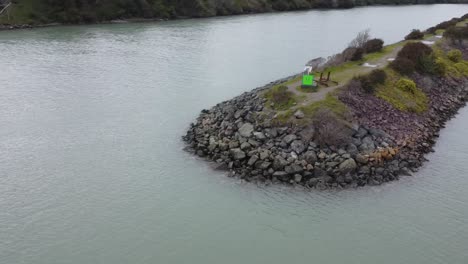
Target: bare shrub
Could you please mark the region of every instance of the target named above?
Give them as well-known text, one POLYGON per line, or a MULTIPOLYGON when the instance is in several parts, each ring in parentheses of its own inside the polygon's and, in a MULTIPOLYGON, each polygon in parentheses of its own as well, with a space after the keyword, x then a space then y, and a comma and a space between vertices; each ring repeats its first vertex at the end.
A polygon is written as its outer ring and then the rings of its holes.
POLYGON ((356 37, 349 43, 348 47, 359 48, 363 48, 366 42, 369 41, 370 37, 370 29, 366 29, 358 33, 356 37))
POLYGON ((350 131, 342 121, 338 120, 335 114, 330 110, 326 108, 320 108, 315 112, 312 123, 316 131, 316 135, 315 139, 320 145, 339 146, 346 144, 349 142, 351 134, 350 131))

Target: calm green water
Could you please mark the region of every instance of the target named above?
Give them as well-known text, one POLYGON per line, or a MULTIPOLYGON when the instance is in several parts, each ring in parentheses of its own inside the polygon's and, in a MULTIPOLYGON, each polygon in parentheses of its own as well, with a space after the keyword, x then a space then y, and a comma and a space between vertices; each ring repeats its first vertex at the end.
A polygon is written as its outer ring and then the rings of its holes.
POLYGON ((439 5, 433 6, 379 7, 346 10, 301 12, 179 21, 161 23, 64 27, 0 33, 0 264, 165 263, 338 263, 412 263, 468 263, 468 139, 468 109, 464 109, 443 131, 435 153, 429 155, 430 162, 416 175, 383 186, 347 191, 309 192, 282 187, 259 187, 228 178, 183 151, 180 137, 200 110, 272 80, 302 70, 304 63, 314 57, 327 55, 341 50, 358 31, 371 27, 373 35, 389 42, 397 41, 413 28, 426 28, 439 22, 468 12, 467 5, 439 5))

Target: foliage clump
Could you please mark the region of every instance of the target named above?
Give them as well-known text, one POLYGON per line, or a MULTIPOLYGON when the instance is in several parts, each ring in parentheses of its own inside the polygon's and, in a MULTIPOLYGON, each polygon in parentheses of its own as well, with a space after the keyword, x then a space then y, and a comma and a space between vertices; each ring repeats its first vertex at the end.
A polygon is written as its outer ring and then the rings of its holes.
POLYGON ((387 75, 385 71, 380 69, 376 69, 367 75, 360 76, 356 78, 352 81, 357 81, 359 82, 361 87, 364 91, 365 92, 369 94, 373 94, 374 93, 377 86, 381 84, 384 84, 387 78, 387 75))
POLYGON ((420 90, 412 80, 405 78, 401 78, 395 83, 390 82, 386 82, 385 86, 377 91, 376 96, 390 103, 397 109, 404 111, 419 113, 426 111, 428 107, 428 99, 425 93, 420 90))
POLYGON ((412 94, 415 94, 417 88, 415 82, 409 79, 403 78, 401 78, 401 79, 397 81, 396 86, 399 89, 405 92, 408 92, 412 94))
POLYGON ((405 40, 414 40, 423 39, 424 37, 424 33, 417 29, 413 29, 406 37, 405 35, 405 40))
POLYGON ((390 63, 390 67, 397 72, 403 75, 407 75, 407 76, 411 74, 415 71, 415 64, 410 60, 406 58, 398 57, 394 60, 394 61, 390 63))
POLYGON ((462 52, 460 50, 456 49, 451 49, 447 54, 448 59, 456 63, 461 61, 462 59, 462 52))
POLYGON ((288 87, 287 86, 281 85, 282 86, 278 86, 274 87, 268 91, 265 95, 267 99, 269 99, 270 103, 272 103, 272 108, 279 110, 285 110, 289 108, 294 105, 296 101, 292 92, 288 91, 288 87))
POLYGON ((364 43, 363 48, 364 49, 366 53, 370 53, 379 52, 383 49, 384 41, 380 39, 374 38, 376 39, 371 39, 364 43))
POLYGON ((461 27, 453 26, 449 28, 444 32, 444 37, 445 37, 449 39, 454 43, 460 43, 464 40, 468 39, 468 27, 465 26, 461 27))

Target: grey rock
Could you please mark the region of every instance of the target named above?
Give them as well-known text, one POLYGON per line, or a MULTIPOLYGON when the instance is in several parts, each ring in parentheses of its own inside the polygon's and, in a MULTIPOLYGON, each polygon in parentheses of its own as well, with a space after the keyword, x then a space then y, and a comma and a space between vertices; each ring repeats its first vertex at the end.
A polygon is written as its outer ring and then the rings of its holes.
POLYGON ((270 154, 268 150, 263 150, 265 151, 260 152, 260 159, 263 160, 264 160, 268 158, 270 154))
POLYGON ((242 149, 240 150, 247 150, 251 148, 251 146, 248 142, 244 142, 245 143, 242 143, 240 148, 242 149))
POLYGON ((288 165, 288 162, 282 157, 278 155, 274 160, 273 165, 273 169, 277 170, 281 170, 284 169, 285 166, 288 165))
POLYGON ((265 170, 269 168, 271 164, 270 162, 260 162, 258 168, 264 170, 265 170))
POLYGON ((303 168, 300 166, 296 164, 291 164, 293 165, 287 166, 285 168, 285 172, 287 172, 289 174, 296 174, 301 173, 303 172, 303 168))
POLYGON ((248 162, 249 167, 250 166, 253 166, 257 160, 260 158, 256 155, 252 155, 248 162))
POLYGON ((249 123, 244 123, 239 129, 239 134, 243 137, 249 137, 251 136, 253 131, 254 131, 254 127, 253 125, 249 123))
POLYGON ((283 171, 276 171, 273 173, 273 177, 274 177, 280 180, 284 181, 288 181, 289 179, 289 174, 283 171))
POLYGON ((302 175, 298 174, 295 174, 294 176, 294 180, 297 184, 298 183, 302 181, 302 175))
POLYGON ((357 165, 354 159, 351 158, 346 160, 339 165, 339 170, 342 175, 344 175, 352 171, 354 171, 357 167, 357 165))
POLYGON ((307 185, 310 187, 315 187, 319 181, 319 178, 312 178, 308 181, 307 185))
POLYGON ((289 145, 292 142, 296 139, 297 139, 297 136, 293 134, 288 134, 290 135, 286 135, 283 139, 283 142, 289 145))
POLYGON ((310 164, 315 164, 315 163, 317 160, 317 156, 315 152, 313 151, 307 151, 303 156, 306 161, 310 164))
POLYGON ((267 138, 266 137, 263 132, 254 132, 253 134, 255 138, 259 140, 263 140, 267 138))
POLYGON ((294 116, 298 119, 302 119, 306 116, 305 115, 301 110, 297 110, 294 114, 294 116))
POLYGON ((365 137, 362 141, 362 143, 359 147, 359 150, 366 153, 371 152, 374 150, 375 150, 375 144, 371 137, 367 136, 369 137, 365 137))
POLYGON ((360 154, 357 154, 355 158, 358 163, 363 164, 367 164, 368 162, 368 157, 364 155, 360 154))
POLYGON ((298 154, 299 154, 303 153, 306 149, 306 145, 300 140, 296 140, 291 143, 291 149, 297 153, 298 154))
POLYGON ((229 144, 229 149, 234 149, 239 147, 239 142, 237 141, 231 141, 229 144))
POLYGON ((231 149, 230 152, 231 156, 236 160, 241 160, 246 158, 246 156, 245 152, 238 148, 234 149, 231 149))

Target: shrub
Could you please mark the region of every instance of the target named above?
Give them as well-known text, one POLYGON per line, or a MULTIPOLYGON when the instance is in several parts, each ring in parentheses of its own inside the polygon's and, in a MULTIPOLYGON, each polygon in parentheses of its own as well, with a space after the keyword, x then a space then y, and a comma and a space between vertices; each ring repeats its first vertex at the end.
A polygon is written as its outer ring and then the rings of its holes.
POLYGON ((447 54, 447 56, 451 61, 456 62, 460 62, 462 58, 462 52, 460 50, 456 49, 454 49, 450 50, 447 54))
POLYGON ((394 70, 403 75, 408 75, 412 74, 415 70, 415 64, 410 60, 406 58, 399 58, 397 57, 394 61, 390 63, 390 67, 394 70))
POLYGON ((387 76, 386 72, 380 69, 376 69, 367 75, 356 77, 349 83, 355 86, 358 82, 361 89, 362 88, 366 93, 371 94, 375 92, 376 87, 380 84, 384 84, 387 77, 387 76))
POLYGON ((424 35, 424 33, 417 29, 413 29, 406 37, 405 35, 405 40, 414 40, 423 39, 424 35))
POLYGON ((437 70, 437 66, 435 62, 435 58, 432 54, 430 55, 424 55, 419 58, 417 66, 417 70, 422 73, 435 74, 437 70))
POLYGON ((414 42, 416 43, 407 43, 399 52, 397 56, 399 58, 406 58, 410 60, 417 65, 418 61, 421 57, 425 55, 429 55, 432 53, 432 49, 428 46, 424 44, 419 42, 414 42))
POLYGON ((315 112, 312 123, 316 131, 315 138, 317 142, 321 145, 338 146, 343 145, 349 142, 351 134, 349 129, 341 122, 331 110, 324 108, 320 108, 315 112))
POLYGON ((370 73, 368 77, 371 83, 376 84, 384 84, 387 77, 387 75, 385 71, 380 69, 375 69, 370 73))
POLYGON ((417 88, 415 82, 409 79, 405 78, 401 78, 401 79, 397 81, 396 86, 399 89, 405 92, 408 92, 412 94, 416 94, 417 90, 416 90, 417 88))
POLYGON ((381 51, 383 47, 384 41, 380 39, 371 39, 366 42, 363 47, 366 53, 370 53, 377 52, 381 51))
POLYGON ((351 58, 349 59, 352 61, 358 61, 362 59, 363 58, 364 50, 361 48, 356 48, 354 51, 354 52, 351 58))
POLYGON ((446 75, 448 67, 447 63, 442 59, 440 58, 436 58, 435 61, 435 74, 442 76, 446 75))
POLYGON ((454 64, 455 69, 461 74, 465 76, 468 76, 468 64, 463 62, 459 62, 454 64))
POLYGON ((275 108, 279 109, 288 108, 294 103, 294 100, 292 92, 288 91, 288 87, 284 86, 280 86, 276 88, 274 88, 270 91, 270 95, 271 101, 275 104, 275 108))
POLYGON ((373 84, 368 76, 360 76, 356 78, 355 79, 356 82, 357 80, 360 84, 360 86, 363 90, 365 92, 369 94, 370 94, 374 93, 375 89, 375 85, 373 84))
POLYGON ((468 27, 459 27, 453 26, 449 28, 444 32, 444 37, 448 38, 449 39, 453 42, 457 41, 460 42, 465 39, 468 39, 468 27))

